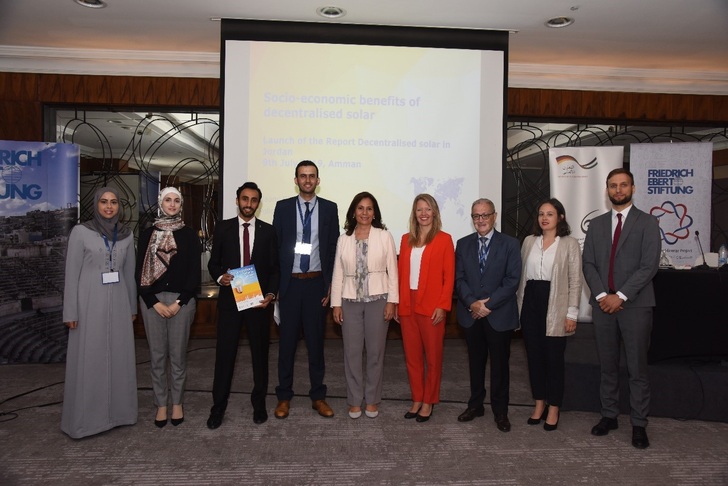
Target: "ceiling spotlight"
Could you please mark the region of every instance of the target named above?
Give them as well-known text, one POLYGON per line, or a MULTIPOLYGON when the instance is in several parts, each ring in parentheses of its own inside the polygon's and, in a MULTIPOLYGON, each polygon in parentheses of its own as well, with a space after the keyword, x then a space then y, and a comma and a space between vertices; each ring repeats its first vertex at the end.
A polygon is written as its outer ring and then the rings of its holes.
POLYGON ((100 8, 104 8, 108 5, 102 0, 74 0, 75 2, 76 3, 82 6, 90 8, 94 8, 98 9, 100 8))
POLYGON ((569 17, 556 17, 546 20, 545 25, 550 28, 561 28, 569 26, 574 23, 574 19, 569 17))
POLYGON ((316 10, 316 13, 320 16, 330 19, 335 19, 340 18, 346 15, 346 11, 340 7, 332 6, 324 6, 326 7, 321 7, 316 10))

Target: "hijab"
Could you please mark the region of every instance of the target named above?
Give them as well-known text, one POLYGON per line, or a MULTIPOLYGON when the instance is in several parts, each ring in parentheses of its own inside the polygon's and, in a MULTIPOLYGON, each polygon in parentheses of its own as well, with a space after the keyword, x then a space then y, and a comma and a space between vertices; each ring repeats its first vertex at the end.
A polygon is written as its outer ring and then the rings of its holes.
POLYGON ((162 203, 167 195, 171 193, 177 195, 180 199, 180 204, 184 203, 183 198, 179 190, 173 187, 167 187, 160 192, 158 199, 158 216, 154 223, 155 231, 152 232, 143 263, 140 281, 142 287, 150 286, 166 272, 173 256, 177 253, 177 246, 173 232, 184 227, 181 206, 179 212, 174 215, 167 215, 164 211, 162 203))
POLYGON ((125 225, 118 222, 121 209, 121 203, 117 189, 110 187, 102 187, 95 190, 93 207, 94 211, 93 218, 83 223, 83 226, 107 238, 108 240, 113 241, 115 229, 116 231, 116 240, 119 241, 131 236, 131 230, 125 225), (110 218, 105 217, 99 212, 98 204, 103 194, 108 192, 112 193, 119 202, 120 208, 116 215, 110 218))

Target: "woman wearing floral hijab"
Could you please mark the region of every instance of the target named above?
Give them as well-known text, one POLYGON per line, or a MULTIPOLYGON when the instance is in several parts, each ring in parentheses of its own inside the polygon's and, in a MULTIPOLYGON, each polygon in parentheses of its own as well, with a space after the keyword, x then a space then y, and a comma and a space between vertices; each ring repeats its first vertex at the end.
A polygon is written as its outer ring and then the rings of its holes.
POLYGON ((137 390, 133 322, 136 316, 136 286, 134 280, 134 243, 130 229, 119 222, 120 200, 116 188, 102 187, 94 194, 94 217, 89 221, 73 228, 68 240, 64 294, 63 320, 69 331, 61 430, 76 439, 96 434, 118 426, 135 424, 137 419, 137 390))
POLYGON ((154 422, 158 428, 167 425, 168 387, 171 391, 172 412, 171 421, 175 427, 184 421, 183 403, 186 375, 186 357, 190 328, 195 315, 196 304, 195 297, 201 276, 200 265, 201 245, 195 231, 185 225, 182 216, 183 197, 176 188, 168 187, 160 192, 158 204, 158 216, 153 226, 142 232, 139 238, 139 249, 137 263, 137 283, 139 287, 140 307, 150 351, 150 366, 154 400, 157 410, 154 422), (167 363, 168 359, 171 378, 167 379, 167 363))

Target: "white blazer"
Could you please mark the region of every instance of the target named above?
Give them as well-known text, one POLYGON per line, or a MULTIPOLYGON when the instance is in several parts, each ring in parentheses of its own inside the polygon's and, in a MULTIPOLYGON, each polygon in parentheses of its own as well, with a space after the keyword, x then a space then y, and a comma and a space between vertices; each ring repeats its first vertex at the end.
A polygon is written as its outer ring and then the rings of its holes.
MULTIPOLYGON (((395 243, 392 236, 388 231, 372 227, 369 234, 367 259, 368 275, 368 295, 376 295, 387 294, 387 303, 399 303, 398 275, 395 243)), ((338 307, 342 306, 342 299, 356 299, 356 285, 354 277, 356 270, 356 239, 354 233, 350 235, 342 234, 338 240, 334 265, 331 295, 331 307, 338 307)))

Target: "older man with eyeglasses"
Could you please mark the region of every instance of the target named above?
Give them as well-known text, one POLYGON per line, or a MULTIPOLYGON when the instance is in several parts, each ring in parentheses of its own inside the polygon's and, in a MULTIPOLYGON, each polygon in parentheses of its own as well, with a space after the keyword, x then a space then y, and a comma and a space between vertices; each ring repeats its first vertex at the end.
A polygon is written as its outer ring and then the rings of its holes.
POLYGON ((458 240, 456 247, 456 280, 455 285, 458 297, 457 312, 458 323, 463 327, 468 350, 471 392, 467 408, 457 419, 461 422, 467 422, 484 415, 485 385, 485 372, 486 364, 489 354, 491 361, 491 407, 498 430, 505 432, 510 431, 511 425, 508 418, 510 345, 513 332, 519 325, 516 293, 521 275, 521 258, 518 240, 494 230, 497 216, 493 202, 487 199, 478 199, 472 204, 471 215, 476 232, 458 240))

